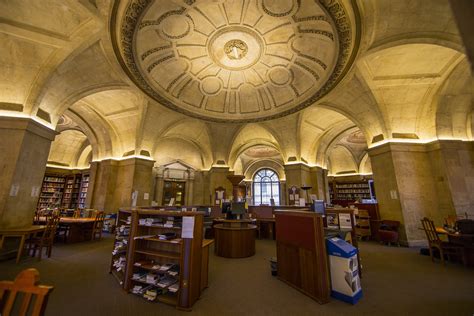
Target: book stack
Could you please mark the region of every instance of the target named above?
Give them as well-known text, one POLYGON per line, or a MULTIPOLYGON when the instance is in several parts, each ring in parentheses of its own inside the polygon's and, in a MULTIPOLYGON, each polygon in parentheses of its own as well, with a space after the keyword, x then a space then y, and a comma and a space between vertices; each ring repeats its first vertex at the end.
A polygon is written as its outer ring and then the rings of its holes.
POLYGON ((159 226, 162 222, 161 218, 142 218, 140 219, 139 220, 139 225, 150 226, 159 226))
POLYGON ((165 276, 161 278, 157 284, 160 288, 166 288, 173 284, 177 283, 177 280, 169 276, 165 276))
POLYGON ((114 260, 113 265, 113 266, 116 270, 117 271, 123 271, 125 268, 126 260, 125 256, 121 256, 116 260, 114 260))
POLYGON ((117 241, 114 246, 114 248, 112 252, 112 255, 116 255, 122 252, 124 252, 126 251, 127 241, 125 240, 120 240, 122 241, 117 241))
POLYGON ((157 283, 160 279, 159 275, 152 273, 150 273, 146 275, 146 277, 145 282, 149 284, 157 284, 157 283))
POLYGON ((130 231, 130 227, 126 226, 123 226, 123 225, 119 227, 118 232, 118 236, 120 236, 125 237, 129 235, 130 231))
POLYGON ((179 288, 179 283, 177 282, 173 284, 168 287, 169 292, 174 293, 178 292, 179 288))
POLYGON ((159 270, 162 271, 167 271, 171 269, 171 268, 175 265, 171 263, 167 263, 162 265, 161 266, 159 270))
POLYGON ((163 233, 158 235, 158 238, 161 240, 170 240, 175 239, 177 235, 175 234, 177 233, 171 232, 166 232, 168 233, 163 233))
POLYGON ((180 271, 179 265, 176 264, 174 265, 167 271, 169 275, 174 276, 172 277, 176 277, 179 273, 179 269, 180 271))
POLYGON ((165 224, 164 222, 164 227, 165 227, 169 228, 174 226, 174 217, 167 217, 165 224))

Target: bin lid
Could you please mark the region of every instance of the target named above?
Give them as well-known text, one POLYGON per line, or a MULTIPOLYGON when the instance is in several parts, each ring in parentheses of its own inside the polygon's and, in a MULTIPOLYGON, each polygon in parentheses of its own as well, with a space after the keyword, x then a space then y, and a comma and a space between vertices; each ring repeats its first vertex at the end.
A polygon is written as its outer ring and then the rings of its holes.
POLYGON ((340 257, 347 258, 351 257, 357 254, 357 248, 356 248, 347 242, 340 238, 336 237, 326 238, 326 242, 327 250, 328 254, 331 255, 340 257))

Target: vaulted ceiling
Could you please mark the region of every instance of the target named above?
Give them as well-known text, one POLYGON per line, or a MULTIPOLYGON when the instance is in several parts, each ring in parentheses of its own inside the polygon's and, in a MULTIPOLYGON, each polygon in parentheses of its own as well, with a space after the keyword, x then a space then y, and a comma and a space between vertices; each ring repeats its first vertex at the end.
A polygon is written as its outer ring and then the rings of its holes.
POLYGON ((69 143, 74 153, 53 149, 51 160, 72 166, 82 164, 91 156, 95 159, 131 155, 148 155, 161 164, 178 157, 197 168, 207 169, 219 161, 244 172, 248 169, 250 160, 269 159, 255 156, 255 152, 277 151, 279 156, 273 160, 285 165, 289 160, 335 168, 334 173, 350 168, 360 172, 367 169, 366 149, 382 141, 402 139, 424 142, 440 138, 472 140, 473 127, 472 76, 448 0, 415 1, 403 0, 195 0, 115 0, 0 1, 0 115, 29 117, 64 134, 54 142, 69 143))

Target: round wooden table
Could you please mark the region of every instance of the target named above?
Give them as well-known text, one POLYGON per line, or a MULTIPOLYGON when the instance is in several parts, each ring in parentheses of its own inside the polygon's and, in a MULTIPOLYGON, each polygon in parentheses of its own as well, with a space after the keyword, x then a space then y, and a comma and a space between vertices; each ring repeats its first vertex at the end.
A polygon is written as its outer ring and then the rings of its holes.
POLYGON ((215 236, 215 253, 219 256, 229 258, 241 258, 253 256, 255 253, 255 247, 256 225, 248 225, 240 227, 229 227, 222 224, 218 224, 214 226, 215 236))

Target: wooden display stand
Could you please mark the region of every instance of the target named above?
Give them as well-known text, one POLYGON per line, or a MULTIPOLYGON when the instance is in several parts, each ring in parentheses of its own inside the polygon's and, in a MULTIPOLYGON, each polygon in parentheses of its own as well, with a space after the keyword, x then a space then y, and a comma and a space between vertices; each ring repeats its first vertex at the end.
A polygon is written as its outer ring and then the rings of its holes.
POLYGON ((228 258, 241 258, 253 256, 255 253, 255 238, 257 226, 252 224, 252 220, 222 220, 220 224, 214 225, 215 241, 216 242, 215 249, 216 255, 228 258))
POLYGON ((310 212, 292 211, 281 211, 275 211, 276 225, 277 258, 278 266, 278 278, 288 284, 294 287, 315 300, 321 304, 329 302, 330 290, 329 270, 328 266, 322 215, 310 212))
MULTIPOLYGON (((165 211, 133 208, 120 210, 117 221, 118 227, 115 245, 125 239, 127 240, 127 246, 113 253, 111 268, 111 273, 115 276, 126 291, 132 292, 135 286, 142 286, 158 293, 154 301, 174 305, 177 309, 190 310, 195 302, 200 296, 203 289, 207 287, 208 259, 203 257, 203 253, 208 255, 211 242, 203 240, 203 212, 175 211, 165 211), (191 229, 192 238, 187 235, 183 235, 183 218, 195 222, 191 229), (169 288, 173 283, 164 286, 159 282, 168 278, 175 278, 174 285, 178 289, 174 294, 169 288), (168 264, 179 267, 177 274, 171 274, 164 270, 159 270, 162 266, 168 264), (121 273, 117 269, 115 264, 120 256, 125 257, 126 261, 121 273), (145 279, 133 276, 138 274, 142 276, 153 275, 158 275, 156 283, 145 279), (173 239, 160 239, 158 235, 166 233, 177 233, 173 239), (129 236, 124 236, 119 232, 121 226, 129 227, 129 236)), ((137 295, 143 296, 144 292, 137 295)), ((116 245, 113 250, 117 250, 116 245)))
POLYGON ((125 210, 119 210, 116 221, 116 233, 114 241, 114 245, 109 273, 111 273, 117 280, 122 287, 124 287, 126 271, 126 265, 128 253, 128 246, 130 243, 130 234, 129 234, 131 226, 131 210, 123 209, 125 210))

